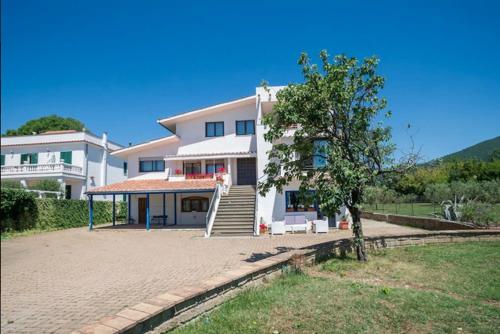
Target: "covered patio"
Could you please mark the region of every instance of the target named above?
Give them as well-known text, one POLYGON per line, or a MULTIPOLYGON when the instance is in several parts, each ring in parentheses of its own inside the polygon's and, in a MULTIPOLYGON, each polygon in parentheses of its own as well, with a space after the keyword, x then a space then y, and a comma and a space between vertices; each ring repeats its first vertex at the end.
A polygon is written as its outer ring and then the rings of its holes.
POLYGON ((112 225, 104 228, 141 228, 142 223, 147 231, 154 226, 160 228, 182 228, 205 227, 207 214, 216 186, 216 181, 212 179, 173 181, 169 181, 162 179, 136 180, 129 180, 93 189, 87 192, 89 207, 89 230, 94 229, 94 196, 101 195, 112 195, 112 225), (126 224, 117 225, 116 204, 118 196, 122 196, 123 200, 127 200, 127 207, 126 224))

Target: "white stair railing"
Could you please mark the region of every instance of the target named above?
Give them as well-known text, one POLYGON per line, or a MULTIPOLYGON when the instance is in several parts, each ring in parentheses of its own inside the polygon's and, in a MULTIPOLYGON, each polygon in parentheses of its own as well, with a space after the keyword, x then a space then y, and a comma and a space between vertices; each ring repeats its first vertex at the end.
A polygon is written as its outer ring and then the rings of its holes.
POLYGON ((222 185, 218 183, 217 184, 215 190, 210 203, 206 218, 206 228, 205 237, 210 237, 215 219, 220 200, 222 193, 222 185))

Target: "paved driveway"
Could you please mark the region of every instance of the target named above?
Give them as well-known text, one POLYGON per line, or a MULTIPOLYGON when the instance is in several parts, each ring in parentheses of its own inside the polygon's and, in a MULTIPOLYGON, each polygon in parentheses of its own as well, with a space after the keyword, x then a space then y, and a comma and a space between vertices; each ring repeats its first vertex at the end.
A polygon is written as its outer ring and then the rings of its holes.
MULTIPOLYGON (((203 239, 203 231, 129 230, 105 230, 89 232, 82 228, 40 234, 1 242, 1 333, 68 333, 86 324, 95 322, 104 316, 140 302, 172 288, 206 279, 238 266, 246 261, 250 261, 291 248, 298 248, 317 243, 351 236, 351 231, 335 231, 327 235, 301 234, 269 237, 225 238, 203 239)), ((365 235, 409 233, 421 233, 421 230, 371 221, 364 221, 365 235)))

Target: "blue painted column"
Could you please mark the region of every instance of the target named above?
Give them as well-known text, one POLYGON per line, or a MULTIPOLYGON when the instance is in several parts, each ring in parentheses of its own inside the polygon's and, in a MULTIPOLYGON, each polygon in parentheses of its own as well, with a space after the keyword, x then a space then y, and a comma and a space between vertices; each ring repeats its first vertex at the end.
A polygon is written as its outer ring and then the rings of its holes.
POLYGON ((166 219, 165 215, 166 217, 165 197, 165 193, 163 193, 163 226, 166 226, 166 219))
POLYGON ((177 225, 177 193, 174 192, 174 225, 177 225))
POLYGON ((113 226, 115 226, 116 220, 116 203, 115 194, 113 194, 112 211, 112 218, 113 226))
POLYGON ((146 195, 146 228, 149 232, 150 228, 150 195, 148 192, 146 195))
POLYGON ((90 232, 93 228, 93 195, 89 195, 88 197, 89 201, 89 224, 88 228, 90 232))
POLYGON ((131 194, 128 194, 128 214, 127 212, 128 218, 128 222, 126 223, 130 223, 130 219, 132 218, 131 215, 131 194))

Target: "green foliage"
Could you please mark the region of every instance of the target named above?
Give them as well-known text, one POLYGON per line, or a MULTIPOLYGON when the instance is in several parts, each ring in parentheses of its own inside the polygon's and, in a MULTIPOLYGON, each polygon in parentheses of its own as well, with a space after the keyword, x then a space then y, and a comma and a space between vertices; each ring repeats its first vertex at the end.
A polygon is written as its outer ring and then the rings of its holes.
MULTIPOLYGON (((38 227, 42 229, 61 229, 85 226, 88 224, 88 216, 89 212, 88 207, 88 202, 84 200, 68 200, 46 199, 37 199, 37 205, 39 213, 37 223, 38 227)), ((112 204, 107 201, 94 201, 94 223, 96 225, 110 222, 112 219, 112 204)))
POLYGON ((488 203, 483 203, 475 201, 470 201, 461 207, 461 220, 465 222, 469 222, 473 223, 477 225, 484 226, 496 225, 497 221, 493 205, 488 203))
POLYGON ((13 230, 20 231, 32 228, 36 225, 36 220, 38 213, 35 197, 32 193, 19 189, 1 188, 0 210, 1 220, 0 228, 1 232, 13 230))
POLYGON ((327 216, 332 215, 343 205, 354 209, 360 201, 363 189, 392 162, 389 157, 394 147, 389 142, 391 129, 376 122, 376 117, 386 108, 386 100, 377 96, 384 85, 384 78, 376 74, 378 61, 376 57, 367 58, 361 62, 343 55, 334 57, 331 62, 325 50, 319 54, 322 61, 321 71, 316 64, 311 64, 308 56, 304 53, 299 60, 304 77, 304 83, 289 85, 277 93, 277 102, 273 107, 273 111, 265 116, 263 122, 268 128, 265 139, 273 144, 272 150, 268 153, 269 162, 265 169, 267 179, 259 183, 259 192, 264 195, 274 186, 280 193, 284 186, 294 180, 300 180, 300 191, 304 193, 311 189, 315 190, 322 210, 327 216), (319 155, 327 162, 322 168, 304 170, 306 163, 319 155), (290 127, 296 127, 292 143, 284 143, 279 141, 290 127), (321 139, 326 143, 319 154, 313 151, 315 139, 321 139))
POLYGON ((11 180, 2 180, 1 183, 1 188, 19 189, 23 188, 22 187, 21 183, 19 181, 11 180))
POLYGON ((476 159, 484 161, 490 161, 495 154, 498 154, 500 147, 500 136, 484 141, 459 151, 443 157, 439 160, 448 161, 452 161, 465 160, 476 159))
POLYGON ((84 124, 78 120, 71 118, 66 118, 55 115, 51 115, 31 120, 27 122, 23 125, 16 129, 7 129, 5 136, 31 135, 31 134, 35 133, 39 134, 47 131, 64 130, 75 130, 80 131, 84 128, 84 124))
MULTIPOLYGON (((46 199, 35 199, 34 194, 26 191, 14 189, 2 189, 1 196, 1 213, 2 217, 1 228, 1 232, 10 231, 22 231, 27 229, 48 230, 62 229, 76 227, 86 226, 88 223, 88 202, 84 200, 46 199)), ((112 221, 112 202, 108 201, 94 201, 94 225, 108 223, 112 221)), ((127 215, 127 202, 117 202, 116 209, 116 215, 117 219, 124 219, 127 215)))
POLYGON ((49 179, 45 179, 36 182, 29 185, 28 184, 28 188, 33 190, 50 191, 62 191, 61 184, 56 180, 49 179))

